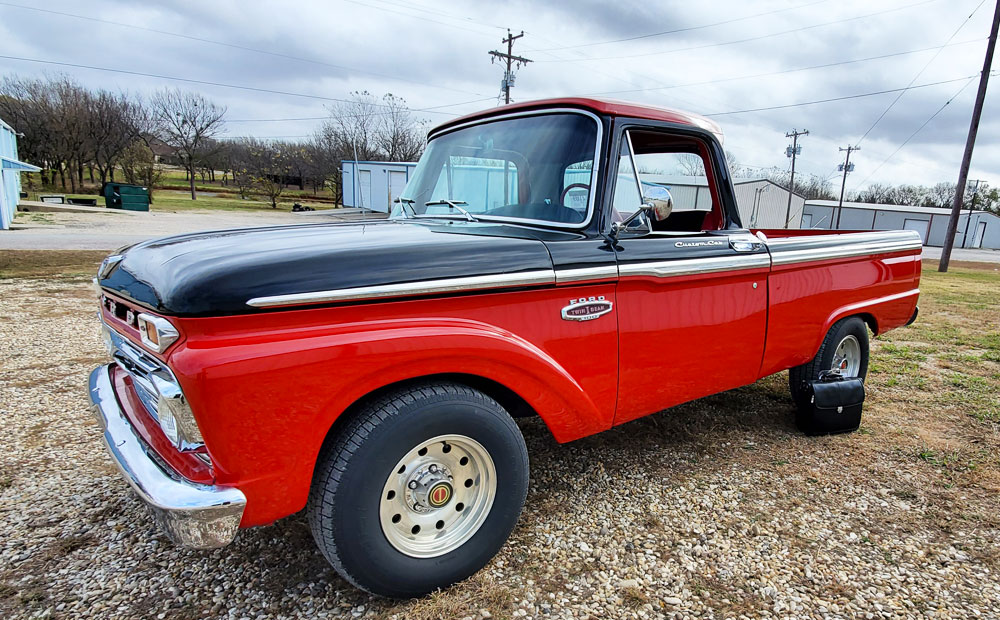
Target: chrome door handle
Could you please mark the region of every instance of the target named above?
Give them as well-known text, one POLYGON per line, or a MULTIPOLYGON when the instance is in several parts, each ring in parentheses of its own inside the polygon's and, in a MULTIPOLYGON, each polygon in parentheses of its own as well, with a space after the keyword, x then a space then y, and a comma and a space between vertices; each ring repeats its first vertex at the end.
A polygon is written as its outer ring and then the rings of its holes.
POLYGON ((747 253, 759 251, 765 246, 759 238, 752 235, 747 234, 745 235, 734 235, 729 237, 729 242, 730 246, 734 251, 747 253))

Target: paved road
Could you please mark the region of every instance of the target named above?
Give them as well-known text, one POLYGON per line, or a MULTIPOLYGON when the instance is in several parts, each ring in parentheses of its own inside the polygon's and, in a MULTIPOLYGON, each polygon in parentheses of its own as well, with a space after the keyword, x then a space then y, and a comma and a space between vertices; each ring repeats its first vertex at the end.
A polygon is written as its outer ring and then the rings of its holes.
MULTIPOLYGON (((1000 263, 1000 250, 980 249, 966 249, 954 248, 950 260, 992 263, 1000 263)), ((938 260, 941 256, 942 248, 936 247, 923 247, 922 259, 931 259, 938 260)))
MULTIPOLYGON (((304 214, 255 212, 197 211, 177 213, 164 213, 110 212, 102 209, 95 213, 42 213, 20 214, 12 230, 0 232, 0 249, 81 249, 112 250, 146 239, 198 231, 261 226, 299 224, 357 219, 366 217, 353 209, 313 212, 304 214)), ((976 249, 954 249, 952 260, 994 263, 1000 264, 1000 250, 976 249)), ((924 247, 922 255, 924 259, 939 259, 942 248, 924 247)))
POLYGON ((267 213, 211 211, 198 211, 175 213, 100 212, 96 213, 40 213, 20 214, 11 230, 0 230, 0 249, 42 250, 77 249, 112 250, 147 239, 199 231, 279 225, 302 224, 358 219, 365 217, 355 211, 346 209, 333 212, 324 211, 299 214, 285 212, 267 213))

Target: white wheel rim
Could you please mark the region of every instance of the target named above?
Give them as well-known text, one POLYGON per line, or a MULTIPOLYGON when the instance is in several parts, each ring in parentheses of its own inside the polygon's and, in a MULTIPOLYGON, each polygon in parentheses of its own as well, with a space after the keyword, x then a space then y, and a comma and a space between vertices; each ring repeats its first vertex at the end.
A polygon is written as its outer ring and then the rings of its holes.
POLYGON ((497 482, 495 466, 487 450, 474 439, 461 435, 441 435, 420 443, 399 460, 388 476, 381 495, 379 513, 382 530, 388 541, 395 549, 411 557, 426 558, 441 556, 461 546, 475 534, 488 516, 496 496, 497 482))
POLYGON ((841 340, 835 350, 831 370, 839 371, 842 376, 847 377, 858 377, 860 372, 861 360, 861 346, 856 336, 852 335, 848 335, 841 340))

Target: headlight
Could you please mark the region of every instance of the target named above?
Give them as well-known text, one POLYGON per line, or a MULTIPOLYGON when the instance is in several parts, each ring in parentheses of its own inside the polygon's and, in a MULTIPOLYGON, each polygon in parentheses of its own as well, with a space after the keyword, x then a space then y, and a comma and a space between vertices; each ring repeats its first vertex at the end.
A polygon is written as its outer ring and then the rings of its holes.
POLYGON ((179 338, 179 332, 164 318, 143 313, 138 316, 137 321, 142 343, 149 348, 157 353, 161 353, 179 338))
POLYGON ((177 384, 156 374, 151 374, 152 383, 158 394, 157 405, 157 414, 162 429, 166 435, 179 450, 190 450, 199 448, 204 442, 202 435, 198 427, 191 409, 177 384))

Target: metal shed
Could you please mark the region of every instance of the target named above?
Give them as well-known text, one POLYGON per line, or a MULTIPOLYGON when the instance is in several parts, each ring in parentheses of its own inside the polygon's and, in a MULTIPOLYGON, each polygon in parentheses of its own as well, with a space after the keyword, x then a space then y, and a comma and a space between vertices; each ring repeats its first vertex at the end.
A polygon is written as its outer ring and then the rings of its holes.
MULTIPOLYGON (((734 181, 734 190, 738 208, 743 225, 749 228, 798 228, 806 198, 798 194, 791 193, 791 206, 789 210, 789 190, 768 179, 738 179, 734 181)), ((649 174, 641 174, 643 180, 666 186, 671 192, 676 208, 693 208, 709 210, 712 204, 707 178, 703 176, 680 176, 649 174)))
POLYGON ((9 229, 15 214, 21 189, 20 172, 37 172, 41 168, 19 161, 17 153, 17 134, 14 129, 2 120, 0 120, 0 229, 9 229))
POLYGON ((342 165, 342 180, 343 206, 361 208, 388 213, 393 200, 397 198, 403 190, 416 166, 415 162, 380 162, 343 160, 342 165))
MULTIPOLYGON (((947 208, 848 202, 844 202, 842 208, 838 208, 838 201, 812 200, 806 202, 801 228, 814 228, 852 230, 913 230, 919 233, 924 245, 938 247, 943 246, 951 211, 947 208)), ((958 224, 954 247, 1000 249, 1000 217, 988 212, 963 210, 958 224)))

